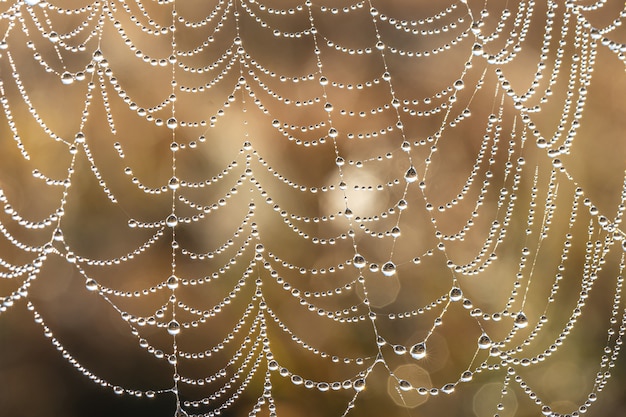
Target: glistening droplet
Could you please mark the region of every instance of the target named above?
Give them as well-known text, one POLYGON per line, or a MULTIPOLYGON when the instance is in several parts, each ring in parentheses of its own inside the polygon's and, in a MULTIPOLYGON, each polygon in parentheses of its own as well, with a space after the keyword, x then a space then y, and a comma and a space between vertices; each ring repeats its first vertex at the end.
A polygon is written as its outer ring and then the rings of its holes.
POLYGON ((417 172, 413 166, 411 166, 406 172, 404 177, 407 182, 410 183, 417 181, 418 177, 418 176, 417 172))
POLYGON ((491 347, 491 343, 492 343, 490 338, 487 334, 483 333, 478 340, 478 347, 481 349, 488 349, 491 347))
POLYGON ((449 296, 451 301, 459 301, 462 299, 463 295, 462 291, 461 289, 457 287, 453 287, 450 291, 449 296))
POLYGON ((178 288, 179 282, 178 278, 174 275, 172 275, 167 279, 167 283, 166 283, 168 288, 173 290, 174 289, 178 288))
POLYGON ((366 383, 365 379, 362 378, 356 379, 353 384, 353 388, 358 392, 364 391, 366 387, 366 383))
POLYGON ((91 279, 87 279, 85 283, 86 289, 90 291, 95 291, 98 289, 98 285, 96 281, 95 280, 90 278, 91 279))
POLYGON ((396 266, 393 262, 389 261, 382 266, 381 270, 384 275, 389 277, 395 275, 396 271, 396 266))
POLYGON ((358 254, 356 254, 353 259, 353 265, 357 268, 364 268, 366 265, 366 260, 362 255, 358 254))
POLYGON ((176 215, 174 214, 170 214, 166 219, 166 225, 169 227, 174 227, 177 225, 178 221, 178 219, 176 215))
POLYGON ((61 76, 61 82, 65 85, 69 85, 73 83, 74 81, 74 77, 72 73, 65 71, 61 76))
POLYGON ((421 342, 416 344, 412 346, 410 350, 410 354, 414 359, 418 360, 422 359, 427 356, 426 355, 426 346, 425 342, 421 342))
POLYGON ((409 391, 413 389, 412 385, 409 381, 405 380, 399 380, 398 383, 398 387, 403 391, 409 391))
POLYGON ((514 323, 515 327, 520 328, 524 328, 528 326, 528 320, 524 313, 523 312, 519 312, 516 316, 514 320, 514 323))
POLYGON ((174 335, 176 335, 180 333, 180 325, 176 320, 172 320, 168 323, 167 328, 167 330, 169 334, 174 335))

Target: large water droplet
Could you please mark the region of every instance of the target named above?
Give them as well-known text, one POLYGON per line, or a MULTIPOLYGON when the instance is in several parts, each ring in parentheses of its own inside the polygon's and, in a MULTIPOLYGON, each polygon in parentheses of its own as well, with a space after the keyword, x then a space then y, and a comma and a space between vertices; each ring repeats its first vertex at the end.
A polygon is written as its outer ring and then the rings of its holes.
POLYGON ((173 275, 168 278, 166 283, 168 288, 173 290, 179 287, 179 282, 178 278, 174 275, 173 275))
POLYGON ((362 255, 358 254, 356 254, 353 259, 353 265, 357 268, 364 268, 366 265, 366 260, 362 255))
POLYGON ((366 387, 366 383, 365 379, 362 378, 356 379, 353 384, 353 388, 358 392, 364 391, 366 387))
POLYGON ((100 62, 104 59, 104 55, 100 49, 96 49, 93 54, 93 60, 96 62, 100 62))
POLYGON ((389 277, 395 275, 396 271, 396 266, 393 262, 389 261, 382 266, 381 270, 384 275, 389 277))
POLYGON ((413 389, 413 387, 411 383, 409 381, 405 380, 399 380, 398 383, 398 387, 403 391, 409 391, 413 389))
POLYGON ((168 187, 173 190, 175 190, 179 188, 180 184, 180 182, 177 177, 173 176, 169 181, 168 183, 168 187))
POLYGON ((172 335, 176 335, 180 333, 180 325, 176 320, 172 320, 168 323, 167 327, 167 331, 172 335))
POLYGON ((90 278, 86 280, 85 285, 87 290, 91 291, 95 291, 98 289, 98 285, 96 281, 93 279, 90 278))
POLYGON ((177 225, 178 221, 178 219, 176 215, 174 214, 170 214, 166 219, 166 225, 169 227, 174 227, 177 225))
POLYGON ((412 346, 410 350, 410 354, 414 359, 418 360, 422 359, 427 356, 426 355, 426 346, 425 342, 421 342, 416 344, 412 346))
POLYGON ((404 177, 407 182, 411 183, 417 181, 418 177, 418 176, 417 172, 413 166, 411 166, 406 172, 404 177))
POLYGON ((514 320, 514 323, 515 327, 520 328, 524 328, 528 326, 528 320, 524 313, 523 312, 519 312, 516 316, 514 320))
POLYGON ((447 394, 451 394, 454 392, 455 388, 455 384, 449 383, 448 383, 441 388, 441 391, 447 394))
POLYGON ((459 301, 462 299, 463 295, 462 291, 461 289, 457 287, 453 287, 450 291, 449 296, 451 301, 459 301))
POLYGON ((172 117, 168 119, 166 123, 167 127, 171 129, 175 129, 178 125, 177 119, 173 117, 172 117))
POLYGON ((74 77, 72 73, 65 71, 61 76, 61 81, 64 85, 68 85, 73 83, 74 81, 74 77))
POLYGON ((483 333, 478 340, 478 347, 481 349, 488 349, 491 347, 491 343, 492 343, 490 338, 487 334, 483 333))
POLYGON ((462 90, 464 88, 464 84, 463 80, 459 79, 454 82, 454 87, 458 92, 458 90, 462 90))
POLYGON ((34 6, 40 3, 40 0, 24 0, 24 3, 29 6, 34 6))

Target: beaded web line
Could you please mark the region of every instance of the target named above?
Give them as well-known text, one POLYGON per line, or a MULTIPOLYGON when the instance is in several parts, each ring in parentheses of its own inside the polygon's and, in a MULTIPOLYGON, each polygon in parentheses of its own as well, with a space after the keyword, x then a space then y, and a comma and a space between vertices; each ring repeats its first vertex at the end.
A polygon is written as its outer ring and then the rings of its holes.
POLYGON ((3 114, 3 166, 1 174, 0 322, 11 322, 13 311, 27 309, 59 355, 88 380, 117 395, 170 404, 160 415, 191 416, 246 415, 329 415, 377 415, 393 406, 392 414, 465 415, 472 397, 474 415, 509 416, 531 412, 548 416, 576 416, 586 413, 607 385, 619 355, 626 326, 622 290, 626 234, 621 224, 626 208, 625 147, 608 142, 606 191, 583 177, 588 152, 599 117, 588 103, 606 67, 626 64, 626 38, 621 27, 626 8, 618 2, 551 1, 323 1, 55 1, 21 0, 0 2, 0 91, 3 114), (555 360, 575 362, 586 326, 594 328, 589 337, 601 341, 586 392, 564 402, 536 380, 555 360), (106 366, 105 352, 120 349, 115 337, 135 346, 126 363, 138 358, 155 366, 143 379, 106 366), (94 359, 71 334, 73 326, 95 329, 101 345, 94 359), (64 319, 62 303, 71 303, 87 323, 64 319), (481 387, 497 386, 489 396, 481 387))

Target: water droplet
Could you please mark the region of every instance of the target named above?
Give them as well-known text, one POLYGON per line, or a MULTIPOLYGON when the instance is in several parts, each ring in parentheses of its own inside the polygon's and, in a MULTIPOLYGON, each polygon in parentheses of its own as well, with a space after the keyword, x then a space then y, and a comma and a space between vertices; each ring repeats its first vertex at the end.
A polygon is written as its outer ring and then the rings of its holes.
POLYGON ((175 129, 178 125, 177 119, 173 117, 172 117, 168 119, 166 123, 167 127, 171 129, 175 129))
POLYGON ((61 229, 55 229, 53 236, 53 239, 56 241, 63 241, 63 231, 62 233, 61 229))
POLYGON ((401 235, 401 232, 399 227, 395 226, 396 227, 393 227, 390 233, 391 233, 392 237, 397 238, 401 235))
POLYGON ((453 287, 450 291, 449 296, 451 301, 459 301, 462 299, 463 295, 462 291, 461 289, 457 287, 453 287))
POLYGON ((481 56, 483 52, 483 45, 478 43, 475 43, 472 48, 472 52, 474 56, 481 56))
POLYGON ((277 361, 273 360, 268 363, 268 368, 270 371, 274 371, 278 370, 279 366, 277 361))
POLYGON ((418 176, 417 172, 413 166, 411 166, 406 172, 404 177, 407 182, 410 183, 417 181, 418 177, 418 176))
POLYGON ((463 80, 459 79, 454 82, 454 88, 458 91, 463 89, 464 88, 464 84, 463 80))
POLYGON ((408 202, 406 200, 402 199, 398 202, 397 206, 399 210, 405 210, 408 206, 408 202))
POLYGON ((265 250, 264 245, 262 244, 257 244, 255 247, 255 252, 259 253, 263 253, 265 250))
POLYGON ((330 128, 328 134, 328 135, 330 138, 334 138, 338 137, 338 133, 337 129, 333 128, 330 128))
POLYGON ((72 73, 65 71, 61 76, 61 82, 65 85, 69 85, 73 83, 74 81, 74 77, 72 73))
POLYGON ((177 225, 178 221, 178 219, 176 215, 174 214, 170 214, 166 219, 166 225, 169 227, 174 227, 177 225))
POLYGON ((326 77, 322 76, 323 77, 320 77, 319 81, 320 85, 324 86, 328 85, 328 79, 326 77))
POLYGON ((173 290, 179 287, 179 282, 178 278, 174 275, 171 275, 167 280, 166 284, 168 288, 173 290))
POLYGON ((172 335, 176 335, 180 333, 181 327, 180 329, 180 325, 176 320, 172 320, 168 323, 167 327, 167 331, 172 335))
POLYGON ((326 103, 324 107, 324 110, 328 112, 332 112, 333 110, 333 105, 330 103, 326 103))
POLYGON ((356 254, 353 259, 353 265, 357 268, 364 268, 366 265, 366 260, 362 255, 358 254, 356 254))
POLYGON ((514 320, 514 323, 515 327, 520 328, 524 328, 528 326, 528 320, 524 313, 523 312, 519 312, 516 316, 514 320))
POLYGON ((398 383, 398 387, 403 391, 409 391, 413 389, 412 385, 409 381, 405 380, 399 380, 398 383))
POLYGON ((100 62, 104 59, 104 55, 100 49, 96 49, 93 54, 93 60, 96 62, 100 62))
POLYGON ((173 176, 169 181, 168 183, 168 187, 173 190, 175 190, 179 188, 180 184, 180 182, 177 177, 173 176))
POLYGON ((441 391, 447 394, 451 394, 454 392, 455 388, 455 384, 449 383, 448 383, 441 388, 441 391))
POLYGON ((329 390, 330 389, 330 385, 328 383, 324 382, 319 382, 318 384, 317 382, 317 387, 320 392, 325 392, 329 390))
POLYGON ((291 380, 291 382, 295 385, 301 385, 303 382, 303 380, 301 376, 297 375, 292 375, 291 380))
POLYGON ((402 355, 406 354, 407 350, 405 346, 401 345, 395 345, 393 349, 394 349, 394 353, 395 353, 398 355, 402 355))
POLYGON ((114 393, 118 395, 122 395, 124 393, 124 389, 123 388, 119 386, 115 386, 113 389, 114 393))
POLYGON ((85 283, 86 289, 90 291, 95 291, 98 289, 98 285, 96 281, 95 280, 90 278, 91 279, 87 279, 85 283))
POLYGON ((478 340, 478 347, 481 349, 489 349, 491 346, 491 340, 487 334, 483 333, 478 340))
POLYGON ((418 360, 422 359, 427 356, 426 355, 426 346, 425 342, 421 342, 416 344, 412 346, 410 350, 410 354, 414 359, 418 360))
POLYGON ((24 0, 25 4, 29 6, 34 6, 40 3, 40 0, 24 0))
POLYGON ((464 371, 461 375, 460 380, 464 382, 468 382, 472 380, 473 378, 473 374, 471 371, 467 370, 468 371, 464 371))
POLYGON ((362 378, 356 379, 353 384, 353 388, 358 392, 364 391, 366 387, 366 383, 365 379, 362 378))
POLYGON ((396 266, 393 262, 389 261, 382 266, 381 270, 384 275, 389 277, 394 275, 396 272, 396 266))

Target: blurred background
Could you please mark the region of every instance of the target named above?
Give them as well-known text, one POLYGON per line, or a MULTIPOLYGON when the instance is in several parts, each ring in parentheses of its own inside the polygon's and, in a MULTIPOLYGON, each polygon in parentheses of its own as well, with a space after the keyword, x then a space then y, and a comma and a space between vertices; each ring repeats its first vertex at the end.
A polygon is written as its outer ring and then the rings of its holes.
MULTIPOLYGON (((476 373, 472 381, 458 384, 454 394, 425 395, 400 391, 390 373, 417 386, 441 388, 488 359, 488 353, 475 347, 483 328, 494 341, 504 340, 513 328, 511 316, 498 321, 470 317, 471 308, 490 314, 502 311, 510 300, 512 312, 522 309, 530 322, 505 344, 520 359, 542 354, 562 333, 583 291, 584 307, 563 344, 543 362, 514 368, 541 400, 559 414, 573 413, 593 389, 607 344, 613 346, 624 311, 623 300, 614 305, 623 253, 621 242, 600 227, 583 202, 586 198, 612 222, 623 204, 625 163, 624 61, 605 46, 597 45, 593 71, 585 72, 589 27, 604 28, 621 18, 623 2, 575 2, 588 24, 577 27, 575 15, 564 25, 565 2, 558 1, 552 15, 544 2, 437 2, 398 0, 372 1, 379 17, 373 25, 369 2, 314 1, 310 15, 300 1, 269 2, 188 0, 176 3, 175 55, 170 31, 173 2, 69 2, 2 2, 2 103, 0 185, 5 196, 0 251, 4 271, 33 261, 36 255, 9 240, 38 247, 52 241, 56 252, 48 256, 24 298, 5 302, 0 317, 0 414, 18 416, 170 416, 177 406, 171 391, 150 400, 100 387, 79 372, 56 350, 26 307, 29 300, 65 349, 92 374, 128 390, 170 390, 174 367, 138 345, 145 338, 153 348, 172 354, 172 336, 162 327, 132 323, 140 336, 134 335, 120 312, 165 323, 171 319, 170 291, 162 285, 172 273, 172 229, 166 226, 152 245, 123 262, 119 258, 143 246, 161 227, 129 227, 137 223, 162 223, 174 209, 182 221, 175 227, 177 297, 194 310, 177 309, 179 322, 198 320, 193 311, 216 313, 176 337, 179 352, 205 352, 231 336, 232 342, 207 358, 178 358, 179 374, 196 380, 224 370, 229 379, 250 352, 252 360, 243 367, 244 377, 260 361, 245 390, 221 415, 247 416, 262 393, 267 362, 257 341, 264 338, 254 317, 264 317, 271 351, 281 366, 309 381, 352 381, 377 358, 377 334, 388 342, 380 348, 385 360, 367 376, 367 389, 356 397, 354 415, 459 416, 537 416, 542 410, 513 380, 502 396, 505 369, 476 373), (587 75, 584 110, 569 153, 559 157, 565 170, 555 169, 546 149, 537 147, 533 129, 560 146, 575 119, 573 107, 587 75), (541 112, 529 113, 535 128, 525 126, 512 97, 504 92, 499 72, 519 96, 534 89, 525 106, 541 105, 541 112), (427 338, 427 356, 421 361, 393 353, 393 345, 411 346, 427 338), (481 20, 481 35, 498 34, 484 45, 485 56, 473 56, 472 21, 481 20), (27 229, 12 216, 38 222, 61 208, 64 216, 42 229, 27 229), (85 289, 85 276, 129 296, 101 295, 85 289), (445 303, 451 286, 458 284, 473 307, 445 303), (111 259, 110 266, 67 262, 68 252, 90 259, 111 259), (351 261, 356 251, 369 261, 361 283, 351 261), (487 60, 525 36, 512 59, 487 60), (173 174, 185 183, 175 192, 194 204, 179 200, 166 186, 173 174), (410 166, 415 168, 425 191, 403 179, 410 166), (375 268, 391 260, 398 267, 390 278, 375 268), (532 86, 546 41, 544 75, 532 86), (457 234, 466 225, 464 240, 439 240, 437 235, 457 234), (154 121, 170 119, 173 107, 178 124, 175 130, 154 121), (529 343, 524 343, 544 314, 548 319, 529 343), (455 273, 448 264, 465 265, 476 273, 455 273), (55 185, 40 176, 63 182, 71 172, 71 186, 55 185), (239 331, 232 331, 250 305, 250 313, 239 331), (557 59, 562 62, 553 84, 550 75, 557 59), (62 242, 51 239, 57 226, 64 233, 62 242), (71 85, 61 82, 63 72, 74 74, 71 85), (327 137, 330 127, 339 131, 335 143, 327 137), (385 42, 384 58, 375 46, 379 38, 385 42), (74 140, 79 131, 85 135, 85 146, 74 140), (547 302, 556 281, 558 288, 553 302, 547 302), (376 332, 367 314, 376 313, 376 332), (500 225, 489 242, 493 221, 500 225), (315 39, 307 31, 312 25, 318 30, 315 39), (399 98, 398 113, 389 103, 399 98), (560 40, 564 56, 555 55, 560 40), (461 78, 465 88, 452 87, 461 78)), ((325 392, 300 386, 272 371, 272 392, 279 416, 340 416, 354 396, 354 389, 325 392)), ((622 358, 611 368, 612 377, 587 415, 616 416, 626 414, 625 368, 622 358)), ((225 380, 198 385, 180 384, 181 400, 193 402, 219 390, 225 380)), ((241 385, 241 378, 209 406, 185 407, 191 415, 219 407, 241 385)), ((27 278, 0 279, 0 295, 9 297, 27 278)), ((626 41, 622 27, 602 35, 618 43, 626 41)))

